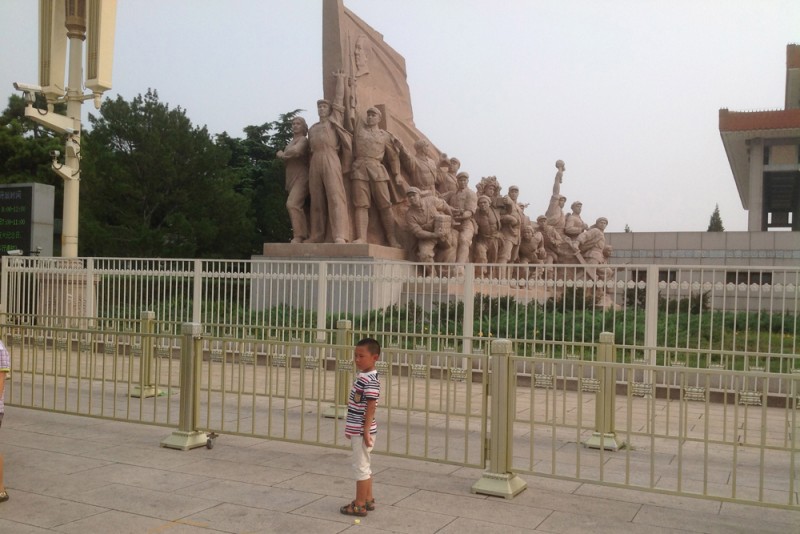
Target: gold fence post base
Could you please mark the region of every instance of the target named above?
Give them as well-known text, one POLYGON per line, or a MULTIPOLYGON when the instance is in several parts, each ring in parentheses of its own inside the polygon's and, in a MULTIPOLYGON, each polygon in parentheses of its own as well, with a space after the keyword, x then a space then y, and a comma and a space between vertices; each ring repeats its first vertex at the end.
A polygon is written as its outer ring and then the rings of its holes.
POLYGON ((164 393, 153 386, 145 386, 143 387, 135 386, 130 394, 130 397, 135 398, 147 398, 160 396, 164 393))
POLYGON ((174 432, 169 436, 160 442, 160 447, 171 448, 181 450, 187 450, 203 446, 207 446, 209 438, 206 432, 196 431, 181 431, 179 430, 174 432))
POLYGON ((508 499, 512 498, 527 488, 527 483, 518 476, 512 473, 496 473, 484 472, 480 479, 472 486, 471 492, 474 493, 502 497, 508 499))
POLYGON ((582 444, 588 448, 609 450, 613 451, 617 451, 625 446, 624 441, 619 441, 615 433, 606 433, 594 432, 591 438, 590 438, 582 444))

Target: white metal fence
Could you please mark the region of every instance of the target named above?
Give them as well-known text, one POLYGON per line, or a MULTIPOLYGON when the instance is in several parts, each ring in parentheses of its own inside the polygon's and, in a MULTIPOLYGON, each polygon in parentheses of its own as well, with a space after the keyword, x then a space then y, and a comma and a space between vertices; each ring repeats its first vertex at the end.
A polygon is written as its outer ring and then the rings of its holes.
POLYGON ((482 468, 487 457, 489 341, 501 337, 513 341, 516 411, 512 440, 514 470, 661 491, 782 506, 798 506, 797 469, 800 362, 798 340, 798 269, 753 269, 749 279, 718 268, 615 267, 613 276, 599 284, 585 280, 581 266, 555 267, 551 273, 496 268, 500 277, 482 278, 447 267, 434 277, 420 276, 416 265, 407 263, 4 258, 0 294, 2 335, 13 355, 13 372, 6 400, 11 404, 175 427, 179 422, 181 324, 198 322, 202 327, 199 427, 215 431, 344 446, 340 420, 325 415, 342 407, 341 387, 349 385, 352 338, 372 335, 384 345, 381 452, 482 468), (617 412, 615 431, 626 447, 614 452, 580 446, 597 430, 596 410, 600 393, 614 396, 617 412), (613 361, 598 360, 599 334, 613 332, 613 361), (337 327, 342 319, 350 321, 347 336, 337 327), (613 377, 613 386, 602 385, 605 376, 613 377))
MULTIPOLYGON (((469 267, 461 276, 456 266, 444 266, 435 277, 421 276, 420 266, 405 262, 333 261, 315 262, 85 258, 79 259, 4 257, 0 298, 13 322, 93 327, 115 331, 128 329, 144 310, 155 312, 160 324, 174 326, 186 321, 201 322, 209 334, 227 335, 257 327, 268 334, 296 338, 295 331, 330 330, 338 319, 351 319, 358 330, 382 333, 387 341, 432 349, 449 348, 466 353, 472 352, 471 339, 502 337, 518 342, 528 356, 543 351, 538 341, 558 341, 567 355, 575 344, 596 342, 599 331, 612 330, 619 345, 661 347, 671 359, 682 358, 686 349, 722 357, 740 353, 772 355, 771 363, 787 370, 788 357, 799 354, 800 268, 757 268, 626 266, 612 266, 612 275, 596 283, 587 277, 583 266, 559 266, 544 273, 522 266, 489 269, 498 277, 478 278, 469 267)), ((766 365, 761 358, 755 366, 766 365)))

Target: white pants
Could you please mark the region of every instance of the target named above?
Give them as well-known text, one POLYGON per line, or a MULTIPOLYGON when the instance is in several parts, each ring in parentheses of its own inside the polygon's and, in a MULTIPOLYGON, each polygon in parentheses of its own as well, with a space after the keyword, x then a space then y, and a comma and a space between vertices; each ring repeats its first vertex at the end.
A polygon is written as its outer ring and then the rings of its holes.
POLYGON ((376 435, 373 433, 373 447, 366 447, 362 436, 352 436, 350 440, 352 452, 352 466, 354 470, 355 479, 358 481, 368 480, 372 475, 371 466, 371 452, 373 449, 376 435))

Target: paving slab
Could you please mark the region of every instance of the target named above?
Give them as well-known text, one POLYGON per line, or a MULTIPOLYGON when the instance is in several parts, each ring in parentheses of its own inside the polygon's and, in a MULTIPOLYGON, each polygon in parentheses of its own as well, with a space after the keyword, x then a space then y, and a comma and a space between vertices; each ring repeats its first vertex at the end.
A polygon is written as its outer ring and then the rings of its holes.
MULTIPOLYGON (((345 449, 235 435, 220 435, 213 450, 202 447, 187 452, 161 448, 159 444, 172 430, 164 427, 45 412, 8 406, 0 437, 0 450, 5 458, 5 482, 12 499, 0 505, 0 532, 13 534, 165 532, 180 534, 252 532, 439 533, 539 532, 560 533, 625 533, 699 532, 800 534, 800 510, 771 508, 586 483, 568 479, 521 473, 529 487, 511 500, 472 494, 471 486, 483 474, 483 469, 379 454, 374 454, 374 483, 378 507, 358 524, 337 510, 353 498, 354 489, 348 453, 345 449)), ((623 455, 604 452, 604 476, 615 479, 625 470, 623 455)), ((567 462, 579 451, 571 444, 571 452, 558 456, 557 469, 575 472, 567 462)), ((598 462, 599 452, 580 449, 582 459, 598 462)), ((638 453, 632 458, 637 479, 641 476, 638 453)), ((742 470, 740 484, 759 475, 742 470)), ((717 478, 711 489, 722 491, 727 487, 717 478)), ((665 476, 660 485, 671 486, 676 481, 665 476)), ((597 463, 583 468, 596 476, 597 463)), ((684 485, 697 484, 693 477, 685 477, 684 485)), ((658 466, 670 465, 665 456, 658 466)))

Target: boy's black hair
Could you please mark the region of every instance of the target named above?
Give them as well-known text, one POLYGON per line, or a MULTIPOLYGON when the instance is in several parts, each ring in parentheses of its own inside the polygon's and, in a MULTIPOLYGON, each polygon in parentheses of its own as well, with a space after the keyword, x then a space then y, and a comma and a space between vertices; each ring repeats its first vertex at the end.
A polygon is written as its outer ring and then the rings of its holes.
POLYGON ((372 338, 364 338, 357 342, 356 347, 366 347, 370 354, 377 355, 381 355, 381 347, 378 341, 372 338))

